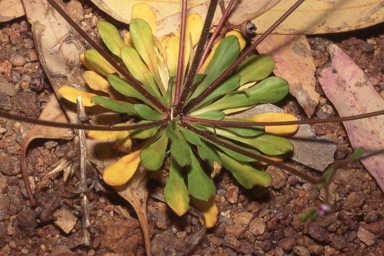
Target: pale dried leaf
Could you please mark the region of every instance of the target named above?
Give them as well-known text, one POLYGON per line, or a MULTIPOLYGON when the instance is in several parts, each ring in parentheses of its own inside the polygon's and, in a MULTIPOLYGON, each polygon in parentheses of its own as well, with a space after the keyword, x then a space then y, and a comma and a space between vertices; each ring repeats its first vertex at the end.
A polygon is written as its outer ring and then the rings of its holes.
MULTIPOLYGON (((384 2, 380 0, 348 0, 326 1, 320 1, 306 1, 283 22, 274 32, 280 34, 318 34, 344 32, 368 27, 383 22, 384 12, 384 2)), ((284 0, 257 18, 251 21, 257 25, 257 34, 262 34, 298 0, 284 0)))
POLYGON ((1 0, 0 3, 0 22, 5 22, 25 15, 24 9, 21 0, 1 0))
MULTIPOLYGON (((334 105, 340 116, 350 116, 382 110, 384 110, 384 100, 378 93, 366 77, 364 71, 359 68, 342 50, 335 45, 331 45, 328 50, 332 56, 332 65, 324 68, 320 73, 319 81, 328 98, 334 105)), ((363 147, 367 150, 379 150, 383 148, 384 144, 384 115, 363 119, 343 122, 349 136, 350 141, 354 149, 359 147, 363 147)), ((383 176, 384 156, 381 154, 365 159, 361 161, 367 169, 377 181, 381 188, 384 189, 384 180, 383 176)))
POLYGON ((292 95, 296 97, 299 103, 303 108, 309 117, 313 114, 319 101, 319 95, 315 90, 316 80, 314 76, 316 69, 308 41, 305 36, 295 35, 269 35, 256 49, 262 54, 267 54, 271 56, 275 62, 274 72, 276 76, 283 78, 289 82, 289 90, 292 95))

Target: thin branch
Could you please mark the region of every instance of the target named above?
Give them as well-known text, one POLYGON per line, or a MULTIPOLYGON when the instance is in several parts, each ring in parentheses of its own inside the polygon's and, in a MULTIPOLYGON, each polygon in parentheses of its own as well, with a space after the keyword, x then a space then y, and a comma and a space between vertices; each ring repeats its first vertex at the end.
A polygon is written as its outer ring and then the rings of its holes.
POLYGON ((192 88, 193 83, 195 76, 197 72, 198 65, 202 56, 203 51, 207 40, 208 39, 210 27, 214 16, 218 1, 219 0, 211 0, 209 5, 207 14, 203 28, 198 44, 196 48, 196 53, 188 73, 180 99, 178 103, 175 108, 174 115, 175 116, 179 115, 185 104, 188 96, 192 88))
POLYGON ((15 120, 23 122, 27 122, 39 125, 55 127, 62 128, 79 129, 86 130, 111 131, 121 131, 141 129, 146 129, 167 124, 170 120, 169 116, 165 119, 157 120, 149 123, 129 125, 125 126, 107 126, 87 125, 67 123, 54 122, 33 118, 12 114, 0 110, 0 116, 13 120, 15 120))
POLYGON ((215 80, 212 84, 208 86, 206 90, 202 92, 199 96, 192 100, 185 108, 184 113, 188 113, 191 109, 192 107, 196 105, 214 89, 219 85, 221 81, 239 65, 255 48, 257 46, 279 25, 301 4, 305 1, 303 0, 299 0, 267 30, 264 34, 260 37, 246 50, 241 55, 234 63, 215 80))
POLYGON ((181 125, 187 129, 192 131, 202 137, 212 142, 222 146, 236 152, 252 158, 256 160, 265 162, 269 164, 288 171, 295 175, 300 177, 314 184, 316 184, 322 179, 312 177, 306 174, 301 172, 294 168, 279 162, 276 162, 272 160, 256 154, 247 151, 225 142, 216 137, 209 134, 205 132, 199 130, 188 124, 184 122, 183 121, 181 125))
POLYGON ((186 19, 187 15, 187 0, 183 0, 182 3, 181 23, 180 34, 180 41, 179 50, 178 63, 176 79, 176 85, 175 89, 174 102, 178 103, 180 96, 181 87, 183 75, 184 54, 185 42, 186 19))
MULTIPOLYGON (((212 35, 210 39, 207 44, 206 48, 205 48, 201 59, 197 70, 199 71, 203 65, 206 58, 207 58, 208 54, 209 51, 221 29, 225 23, 234 2, 234 0, 231 0, 228 5, 228 6, 223 14, 223 15, 216 29, 212 35)), ((224 3, 223 1, 220 2, 224 3)))
POLYGON ((147 98, 162 111, 165 112, 167 111, 167 108, 155 97, 148 92, 137 80, 132 77, 132 75, 127 72, 118 65, 104 50, 85 33, 66 13, 54 0, 47 0, 62 16, 86 41, 106 59, 113 67, 131 83, 133 87, 134 87, 143 95, 147 98))
POLYGON ((277 122, 260 122, 242 121, 236 122, 238 121, 229 121, 213 120, 197 118, 186 116, 184 118, 185 121, 201 123, 206 123, 227 126, 283 126, 287 125, 306 124, 322 123, 350 121, 355 120, 372 117, 380 115, 384 115, 384 110, 380 110, 382 111, 378 111, 354 116, 342 117, 324 119, 304 120, 293 121, 277 122))

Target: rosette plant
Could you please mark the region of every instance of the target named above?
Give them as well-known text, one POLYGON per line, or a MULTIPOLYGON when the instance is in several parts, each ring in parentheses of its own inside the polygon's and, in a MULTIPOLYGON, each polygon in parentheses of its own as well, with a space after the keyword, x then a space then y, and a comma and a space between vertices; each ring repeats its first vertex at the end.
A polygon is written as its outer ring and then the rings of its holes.
MULTIPOLYGON (((262 171, 264 165, 272 159, 279 160, 284 153, 294 150, 292 144, 284 136, 296 131, 298 125, 257 127, 254 122, 277 121, 289 121, 296 120, 295 116, 288 114, 267 113, 247 117, 243 119, 229 119, 228 114, 246 110, 260 103, 274 103, 284 98, 288 92, 288 85, 285 80, 277 77, 269 77, 275 65, 271 57, 264 55, 252 55, 239 65, 239 57, 246 43, 240 32, 230 31, 220 41, 216 43, 207 58, 200 58, 209 31, 200 16, 195 13, 183 18, 185 22, 177 36, 172 33, 157 39, 155 14, 149 6, 143 3, 133 7, 129 32, 122 38, 117 29, 110 23, 103 21, 97 23, 98 30, 108 50, 116 57, 121 68, 113 67, 96 49, 88 50, 81 57, 81 61, 89 70, 84 73, 84 78, 91 89, 101 91, 102 95, 81 91, 72 87, 61 87, 59 93, 65 98, 75 104, 77 96, 81 96, 86 107, 98 105, 115 112, 126 114, 133 118, 130 122, 115 125, 129 126, 129 130, 119 131, 89 131, 88 136, 93 139, 116 140, 116 149, 127 154, 118 161, 105 167, 103 174, 104 181, 111 186, 119 186, 125 184, 141 166, 147 171, 156 171, 163 168, 165 160, 170 156, 169 178, 164 190, 165 199, 174 212, 180 216, 188 210, 190 198, 197 209, 216 209, 213 197, 215 193, 215 185, 207 173, 211 169, 215 174, 223 167, 231 172, 240 184, 246 188, 251 188, 257 185, 268 186, 271 180, 270 175, 262 171)), ((213 226, 214 222, 207 222, 207 226, 213 226)))

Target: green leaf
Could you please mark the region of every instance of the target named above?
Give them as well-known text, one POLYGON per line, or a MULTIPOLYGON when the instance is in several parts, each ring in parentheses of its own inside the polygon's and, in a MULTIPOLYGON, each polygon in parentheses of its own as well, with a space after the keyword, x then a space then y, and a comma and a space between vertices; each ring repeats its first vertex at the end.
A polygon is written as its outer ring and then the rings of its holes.
POLYGON ((189 147, 190 158, 192 159, 191 164, 188 168, 188 189, 192 196, 198 199, 208 201, 210 197, 214 195, 216 191, 215 186, 213 182, 205 173, 201 167, 199 162, 194 155, 191 149, 189 147))
POLYGON ((190 143, 194 145, 201 145, 201 141, 199 136, 195 133, 189 130, 179 126, 178 129, 180 129, 184 136, 186 140, 190 143))
POLYGON ((176 79, 177 78, 173 76, 172 78, 171 76, 168 82, 168 86, 166 96, 166 100, 168 107, 174 106, 173 105, 173 96, 175 92, 176 79))
POLYGON ((358 147, 355 151, 353 155, 351 156, 351 160, 356 160, 360 158, 361 158, 364 153, 364 148, 362 147, 358 147))
POLYGON ((164 196, 169 206, 178 216, 182 216, 186 212, 189 210, 189 202, 188 191, 183 178, 182 171, 180 167, 174 159, 171 159, 171 163, 169 171, 169 178, 164 190, 164 196))
POLYGON ((224 38, 216 49, 213 57, 204 73, 207 75, 200 84, 199 84, 190 98, 189 101, 194 98, 195 98, 199 95, 214 81, 236 60, 240 52, 240 46, 237 37, 233 36, 229 36, 224 38))
POLYGON ((236 73, 241 76, 240 77, 240 84, 242 85, 249 82, 253 82, 261 80, 269 76, 271 73, 274 67, 274 62, 272 58, 270 56, 266 55, 255 55, 250 57, 243 62, 238 69, 236 73))
POLYGON ((147 105, 139 104, 135 104, 134 107, 135 110, 138 115, 143 118, 147 120, 159 120, 163 118, 163 115, 157 112, 148 106, 147 105))
POLYGON ((216 151, 209 146, 205 141, 201 140, 201 145, 199 145, 197 146, 198 152, 199 155, 202 160, 208 160, 210 165, 213 167, 214 167, 214 162, 216 162, 220 164, 220 165, 222 164, 221 159, 216 151))
POLYGON ((226 79, 219 85, 209 94, 199 103, 198 103, 194 109, 198 109, 206 103, 212 100, 214 100, 221 96, 226 94, 237 89, 240 85, 240 78, 238 75, 234 75, 229 78, 226 79))
POLYGON ((109 75, 108 76, 108 80, 109 82, 115 90, 124 95, 127 96, 131 97, 136 98, 150 105, 150 101, 138 91, 125 79, 120 78, 118 74, 111 74, 109 75))
POLYGON ((291 142, 287 139, 279 136, 268 134, 262 134, 256 137, 252 138, 243 137, 229 131, 223 129, 217 128, 214 131, 212 127, 206 126, 203 128, 211 132, 215 132, 217 134, 232 140, 238 141, 256 148, 262 152, 269 155, 280 155, 293 150, 293 146, 291 142))
POLYGON ((246 188, 250 189, 257 185, 265 186, 269 185, 271 181, 271 177, 268 173, 260 171, 252 167, 248 164, 239 162, 222 153, 218 152, 223 162, 223 166, 227 169, 232 172, 233 175, 240 184, 246 188))
POLYGON ((86 58, 95 70, 98 73, 106 77, 110 74, 113 73, 117 73, 117 72, 113 66, 107 61, 106 61, 104 57, 94 49, 92 49, 85 52, 85 56, 86 58))
POLYGON ((158 139, 158 140, 142 151, 141 152, 141 159, 143 167, 150 170, 155 171, 160 169, 160 168, 163 164, 167 147, 168 143, 168 138, 165 133, 158 139))
POLYGON ((193 114, 195 113, 191 113, 191 117, 192 116, 196 118, 208 119, 213 120, 221 120, 225 117, 225 113, 220 111, 216 111, 214 110, 212 111, 208 111, 201 114, 195 115, 193 114))
POLYGON ((92 103, 95 103, 100 105, 104 107, 105 108, 112 110, 116 112, 122 113, 126 113, 129 115, 135 115, 136 113, 135 109, 134 109, 133 105, 127 102, 121 101, 112 100, 101 96, 94 96, 96 97, 92 97, 92 103))
POLYGON ((181 167, 188 165, 190 165, 192 160, 191 159, 189 146, 183 135, 179 132, 181 131, 176 130, 175 132, 176 136, 173 140, 171 146, 171 154, 172 156, 177 162, 181 167))
POLYGON ((122 59, 125 65, 134 78, 138 80, 143 84, 146 89, 151 88, 151 91, 155 92, 154 96, 158 96, 161 94, 160 93, 154 79, 152 74, 145 64, 142 60, 138 53, 134 48, 129 47, 126 47, 122 48, 121 53, 122 59))
POLYGON ((153 75, 158 86, 163 95, 167 94, 160 78, 160 76, 158 68, 157 55, 155 51, 152 35, 152 31, 148 23, 141 19, 133 19, 130 23, 130 34, 135 47, 137 51, 146 64, 153 75))
POLYGON ((264 127, 259 128, 245 127, 221 127, 224 129, 232 132, 241 136, 248 137, 253 137, 261 134, 264 133, 264 127))
MULTIPOLYGON (((171 125, 168 125, 166 129, 166 134, 169 139, 175 138, 176 136, 175 130, 173 129, 171 125)), ((172 122, 174 122, 173 120, 172 122)))
POLYGON ((225 109, 241 107, 253 105, 259 103, 273 103, 281 100, 287 95, 288 91, 288 83, 283 79, 276 77, 271 77, 264 80, 250 88, 247 91, 249 95, 243 91, 237 91, 230 94, 234 95, 231 97, 227 97, 231 95, 229 95, 223 99, 220 99, 204 109, 205 111, 216 110, 223 110, 225 109))
MULTIPOLYGON (((218 147, 225 153, 229 156, 233 158, 238 161, 245 162, 257 162, 259 161, 251 157, 246 156, 240 153, 238 153, 234 151, 220 145, 216 144, 214 144, 218 147)), ((255 154, 258 155, 262 155, 258 151, 244 147, 238 145, 230 141, 224 139, 220 139, 234 146, 236 146, 242 149, 255 154)))
POLYGON ((97 23, 97 27, 100 34, 104 42, 110 51, 114 54, 119 57, 121 57, 121 50, 125 45, 118 31, 115 26, 107 22, 103 21, 98 21, 97 23))
MULTIPOLYGON (((154 127, 146 129, 139 129, 130 131, 131 137, 132 138, 140 139, 144 139, 149 138, 155 135, 160 128, 161 127, 157 126, 155 127, 154 127)), ((142 120, 144 121, 140 121, 138 124, 148 123, 150 121, 142 120)))

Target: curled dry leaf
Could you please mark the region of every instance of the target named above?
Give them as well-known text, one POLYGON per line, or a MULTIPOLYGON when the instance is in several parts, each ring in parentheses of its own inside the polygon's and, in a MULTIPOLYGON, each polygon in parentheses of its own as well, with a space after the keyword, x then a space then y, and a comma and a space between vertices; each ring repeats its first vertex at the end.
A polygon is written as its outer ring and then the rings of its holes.
MULTIPOLYGON (((382 110, 384 109, 384 100, 378 93, 366 77, 363 71, 339 48, 335 45, 330 45, 329 50, 332 57, 331 66, 328 66, 321 70, 319 80, 325 93, 330 101, 334 104, 340 116, 350 116, 382 110)), ((370 118, 343 122, 349 136, 349 138, 354 149, 361 147, 378 150, 383 148, 384 140, 384 116, 377 116, 370 118)), ((384 159, 383 155, 377 155, 361 161, 367 169, 377 181, 381 188, 384 189, 384 159)))
POLYGON ((5 22, 25 15, 24 9, 21 0, 1 0, 0 3, 0 22, 5 22))
MULTIPOLYGON (((20 163, 24 181, 28 190, 30 190, 26 161, 25 157, 27 148, 30 142, 36 138, 53 139, 69 139, 73 138, 74 132, 70 129, 58 129, 54 127, 35 125, 28 133, 23 140, 20 151, 20 163)), ((56 97, 52 96, 43 110, 39 118, 43 120, 65 123, 69 122, 56 97)), ((31 205, 34 205, 34 199, 30 197, 31 205)))
POLYGON ((315 110, 318 104, 320 95, 315 90, 316 80, 314 76, 316 69, 308 41, 304 35, 269 35, 257 48, 258 51, 263 54, 267 54, 271 56, 275 62, 274 72, 276 76, 281 77, 288 81, 289 85, 289 90, 292 95, 296 97, 299 103, 303 108, 308 116, 311 117, 315 110))

